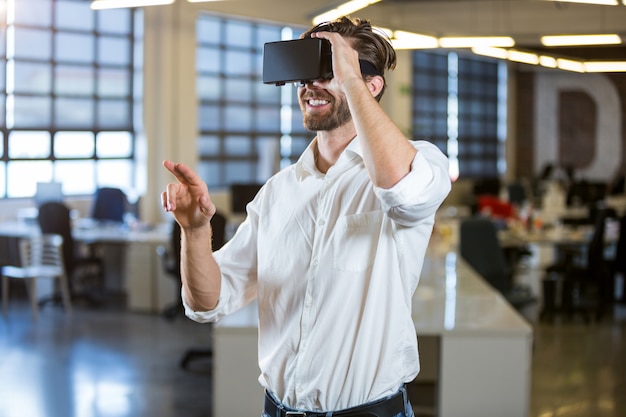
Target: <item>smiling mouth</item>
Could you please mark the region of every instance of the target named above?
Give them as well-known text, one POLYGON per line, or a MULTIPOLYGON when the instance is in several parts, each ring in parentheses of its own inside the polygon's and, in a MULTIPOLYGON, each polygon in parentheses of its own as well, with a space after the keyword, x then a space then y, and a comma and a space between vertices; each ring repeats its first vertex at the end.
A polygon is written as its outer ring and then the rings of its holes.
POLYGON ((308 99, 307 102, 308 105, 312 107, 316 107, 323 106, 329 103, 329 101, 324 99, 308 99))

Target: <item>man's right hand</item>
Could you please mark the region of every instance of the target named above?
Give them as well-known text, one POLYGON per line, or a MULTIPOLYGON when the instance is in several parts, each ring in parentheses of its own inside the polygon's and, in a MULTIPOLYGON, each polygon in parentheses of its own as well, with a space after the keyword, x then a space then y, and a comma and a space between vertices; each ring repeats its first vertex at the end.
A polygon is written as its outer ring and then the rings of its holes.
POLYGON ((163 207, 166 212, 171 212, 176 220, 183 229, 192 229, 201 228, 207 226, 210 220, 216 211, 216 207, 211 201, 206 183, 199 177, 197 173, 182 163, 177 163, 167 160, 163 162, 163 166, 176 177, 178 183, 168 183, 166 190, 161 195, 161 202, 163 207))

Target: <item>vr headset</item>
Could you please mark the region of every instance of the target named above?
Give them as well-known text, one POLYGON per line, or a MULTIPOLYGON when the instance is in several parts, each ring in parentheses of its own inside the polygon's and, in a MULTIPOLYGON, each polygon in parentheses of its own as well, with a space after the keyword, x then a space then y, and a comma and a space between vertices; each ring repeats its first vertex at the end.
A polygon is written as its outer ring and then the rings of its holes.
POLYGON ((265 43, 263 54, 263 83, 280 86, 290 82, 299 82, 304 83, 319 79, 333 79, 331 48, 330 42, 325 39, 317 38, 305 38, 301 39, 265 43))

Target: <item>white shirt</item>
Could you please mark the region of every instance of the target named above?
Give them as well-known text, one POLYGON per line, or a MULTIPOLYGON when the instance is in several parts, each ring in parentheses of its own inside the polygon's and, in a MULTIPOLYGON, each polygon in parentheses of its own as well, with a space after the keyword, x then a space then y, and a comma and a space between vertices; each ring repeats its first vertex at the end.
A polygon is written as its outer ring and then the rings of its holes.
POLYGON ((259 311, 259 345, 260 383, 286 405, 304 410, 335 410, 362 404, 396 392, 403 383, 411 381, 419 372, 417 337, 411 314, 411 299, 418 283, 427 246, 432 230, 435 212, 450 190, 447 159, 433 144, 423 141, 410 142, 418 149, 410 173, 391 189, 374 188, 364 165, 358 139, 354 139, 325 175, 315 169, 312 142, 296 164, 282 170, 270 179, 247 208, 247 217, 231 240, 215 254, 222 276, 220 299, 217 308, 209 312, 194 312, 186 305, 187 317, 200 322, 213 321, 242 307, 257 298, 259 311))

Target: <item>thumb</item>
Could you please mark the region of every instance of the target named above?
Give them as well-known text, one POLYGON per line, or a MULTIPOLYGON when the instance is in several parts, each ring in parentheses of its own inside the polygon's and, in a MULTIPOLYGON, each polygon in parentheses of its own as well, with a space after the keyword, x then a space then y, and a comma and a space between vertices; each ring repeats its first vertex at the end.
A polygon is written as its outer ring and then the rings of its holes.
POLYGON ((215 212, 215 208, 207 194, 203 193, 200 197, 199 200, 199 204, 201 212, 206 216, 206 217, 211 218, 215 212))

